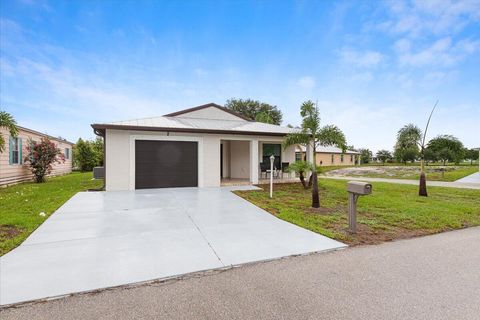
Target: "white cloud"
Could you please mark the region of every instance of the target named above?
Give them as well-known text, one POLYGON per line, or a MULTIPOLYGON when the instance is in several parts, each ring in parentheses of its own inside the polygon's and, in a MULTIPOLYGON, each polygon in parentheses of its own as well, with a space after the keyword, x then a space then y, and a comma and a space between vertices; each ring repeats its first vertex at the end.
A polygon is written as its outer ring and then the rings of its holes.
POLYGON ((388 12, 390 15, 388 19, 379 23, 378 28, 391 33, 402 34, 412 37, 416 37, 428 35, 435 35, 440 36, 459 32, 465 28, 468 24, 480 21, 480 0, 461 0, 457 1, 447 0, 417 0, 415 1, 394 1, 386 2, 388 12))
POLYGON ((341 59, 344 63, 358 67, 362 67, 366 68, 370 67, 374 67, 378 65, 383 61, 384 57, 381 53, 375 51, 371 51, 359 52, 349 48, 345 48, 341 50, 339 54, 341 59))
POLYGON ((78 72, 65 67, 56 68, 44 63, 22 58, 17 61, 4 63, 8 65, 9 70, 17 70, 15 74, 10 73, 11 77, 20 76, 24 79, 28 79, 28 83, 31 90, 30 96, 35 96, 35 92, 43 94, 47 93, 53 98, 47 105, 40 100, 36 104, 55 111, 73 115, 78 115, 87 113, 91 113, 92 116, 96 115, 105 116, 114 114, 115 117, 132 116, 131 111, 145 113, 151 112, 160 107, 160 104, 156 101, 138 97, 126 88, 120 85, 112 83, 104 83, 102 79, 97 78, 93 80, 78 72), (63 101, 63 104, 56 103, 53 101, 63 101), (77 107, 82 105, 82 109, 77 107))
POLYGON ((415 52, 412 51, 412 45, 410 40, 404 38, 397 41, 394 46, 398 56, 398 59, 401 65, 422 66, 431 65, 448 66, 452 66, 466 58, 466 56, 473 54, 480 49, 480 41, 464 39, 454 43, 450 37, 445 37, 437 40, 428 46, 415 52))
POLYGON ((297 84, 299 86, 305 89, 309 89, 309 90, 314 88, 316 83, 314 78, 310 76, 305 76, 298 79, 297 84))

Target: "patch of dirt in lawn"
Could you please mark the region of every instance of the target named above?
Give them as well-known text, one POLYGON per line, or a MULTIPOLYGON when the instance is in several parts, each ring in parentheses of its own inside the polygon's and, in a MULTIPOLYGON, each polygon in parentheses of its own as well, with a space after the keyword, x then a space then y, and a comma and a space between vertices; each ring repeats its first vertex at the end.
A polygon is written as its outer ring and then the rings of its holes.
MULTIPOLYGON (((342 176, 359 177, 366 176, 391 177, 407 177, 415 175, 420 173, 420 166, 366 166, 364 167, 352 167, 342 168, 328 171, 324 174, 327 176, 342 176)), ((456 166, 427 166, 426 169, 427 174, 430 173, 453 171, 460 169, 462 167, 456 166)))
POLYGON ((432 234, 437 232, 430 230, 426 230, 420 229, 414 230, 410 230, 399 227, 395 227, 389 230, 375 229, 365 224, 357 223, 357 234, 351 234, 348 229, 340 228, 336 228, 338 232, 343 233, 345 236, 344 242, 350 246, 367 245, 373 245, 391 241, 411 238, 421 236, 432 234))
POLYGON ((334 208, 323 208, 325 207, 315 208, 310 207, 305 210, 305 213, 310 214, 315 214, 326 215, 335 213, 338 210, 334 208))
POLYGON ((0 225, 0 240, 4 241, 7 240, 11 239, 22 233, 23 230, 14 226, 8 225, 0 225))

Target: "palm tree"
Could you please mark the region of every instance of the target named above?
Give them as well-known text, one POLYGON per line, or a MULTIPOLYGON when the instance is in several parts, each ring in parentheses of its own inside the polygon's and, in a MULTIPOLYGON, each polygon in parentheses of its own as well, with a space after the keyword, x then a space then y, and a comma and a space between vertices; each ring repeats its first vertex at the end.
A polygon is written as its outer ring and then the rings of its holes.
POLYGON ((390 151, 383 149, 378 151, 377 151, 376 155, 377 159, 379 159, 383 164, 384 166, 386 161, 392 158, 392 155, 390 151))
POLYGON ((425 142, 426 136, 431 118, 436 107, 438 103, 438 99, 431 112, 426 125, 425 131, 422 133, 421 129, 413 124, 409 124, 400 129, 397 136, 397 147, 405 149, 420 148, 420 152, 421 168, 419 186, 419 196, 428 196, 426 184, 425 165, 425 142))
MULTIPOLYGON (((8 130, 11 136, 16 137, 18 133, 18 129, 16 123, 16 122, 12 115, 4 111, 0 111, 0 128, 4 128, 8 130)), ((3 152, 5 149, 5 143, 6 143, 4 138, 1 134, 0 137, 0 152, 3 152)))
POLYGON ((313 177, 312 182, 313 186, 312 191, 312 207, 316 208, 320 207, 320 203, 318 187, 318 179, 316 165, 316 151, 318 146, 336 146, 344 150, 346 149, 346 140, 342 131, 337 127, 333 125, 329 125, 322 127, 320 125, 320 113, 317 105, 311 101, 306 101, 301 106, 301 111, 302 123, 300 131, 288 134, 285 139, 284 144, 284 148, 298 144, 312 147, 313 151, 313 156, 312 173, 313 177))
POLYGON ((298 173, 299 177, 300 180, 305 190, 306 189, 310 188, 310 187, 312 183, 312 179, 313 175, 311 175, 308 184, 305 180, 305 176, 309 173, 307 172, 313 172, 313 168, 312 164, 306 161, 297 161, 289 165, 288 169, 291 173, 292 172, 298 173))

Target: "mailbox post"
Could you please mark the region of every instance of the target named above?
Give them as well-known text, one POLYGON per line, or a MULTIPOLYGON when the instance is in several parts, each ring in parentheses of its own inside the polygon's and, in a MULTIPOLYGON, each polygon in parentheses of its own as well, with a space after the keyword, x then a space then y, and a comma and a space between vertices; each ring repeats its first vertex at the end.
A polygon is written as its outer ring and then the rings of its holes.
POLYGON ((274 155, 271 155, 270 158, 270 193, 269 197, 272 198, 273 196, 273 177, 274 171, 273 167, 275 158, 274 155))
POLYGON ((359 196, 371 194, 372 190, 372 185, 368 183, 359 181, 349 181, 347 184, 347 190, 349 194, 349 218, 348 216, 349 224, 349 231, 352 233, 356 233, 356 228, 357 220, 356 222, 357 211, 356 206, 359 196))

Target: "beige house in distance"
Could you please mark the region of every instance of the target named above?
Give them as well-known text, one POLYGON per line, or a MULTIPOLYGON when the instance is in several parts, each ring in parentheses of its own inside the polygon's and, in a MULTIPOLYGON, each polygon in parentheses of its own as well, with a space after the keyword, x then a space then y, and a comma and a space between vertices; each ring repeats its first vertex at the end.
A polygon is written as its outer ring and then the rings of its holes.
MULTIPOLYGON (((361 153, 356 151, 348 150, 344 152, 339 148, 330 146, 329 147, 317 146, 316 158, 317 166, 334 166, 351 165, 360 164, 360 159, 361 153)), ((296 152, 296 160, 305 160, 305 156, 306 148, 303 146, 298 146, 296 152)))
POLYGON ((23 162, 26 144, 29 138, 38 141, 43 137, 47 137, 56 144, 65 156, 65 163, 54 163, 51 175, 60 175, 70 173, 72 170, 72 151, 73 143, 57 138, 26 128, 18 126, 19 131, 16 138, 12 137, 6 128, 0 128, 0 134, 3 136, 6 143, 4 151, 0 155, 0 186, 8 185, 26 181, 32 180, 33 176, 28 168, 23 162))

